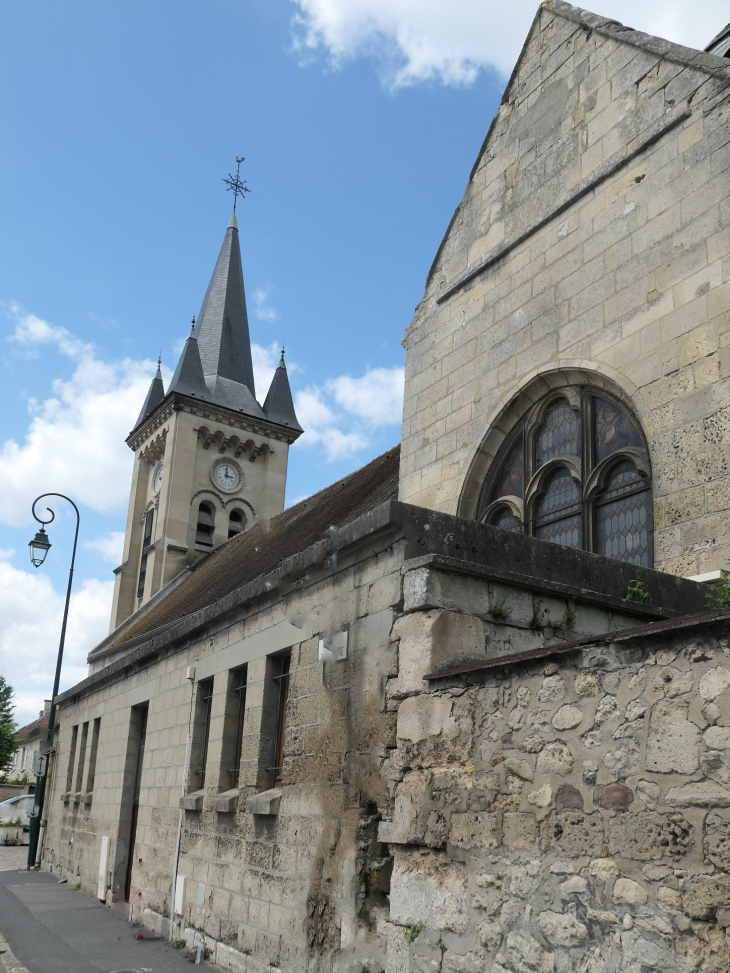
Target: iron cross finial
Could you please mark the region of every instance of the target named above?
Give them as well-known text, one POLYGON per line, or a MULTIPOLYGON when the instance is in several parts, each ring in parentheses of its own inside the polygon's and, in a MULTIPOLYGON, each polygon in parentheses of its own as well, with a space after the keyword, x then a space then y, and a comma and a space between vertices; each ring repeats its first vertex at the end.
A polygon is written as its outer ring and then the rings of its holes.
POLYGON ((234 191, 234 204, 233 211, 235 214, 238 195, 244 196, 244 194, 250 192, 246 184, 246 180, 240 180, 240 164, 245 161, 245 158, 236 156, 237 170, 235 177, 229 173, 228 177, 222 180, 227 186, 229 191, 234 191))

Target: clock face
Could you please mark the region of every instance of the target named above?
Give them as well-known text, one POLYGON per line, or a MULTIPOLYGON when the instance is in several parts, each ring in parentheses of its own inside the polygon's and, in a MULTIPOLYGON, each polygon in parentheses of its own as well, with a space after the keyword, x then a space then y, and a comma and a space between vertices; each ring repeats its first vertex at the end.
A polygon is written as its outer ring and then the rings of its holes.
POLYGON ((155 472, 154 477, 153 486, 155 492, 159 492, 162 484, 163 476, 163 467, 161 464, 155 472))
POLYGON ((236 486, 238 479, 237 471, 230 465, 223 463, 218 466, 215 472, 215 478, 220 486, 227 489, 231 489, 236 486))

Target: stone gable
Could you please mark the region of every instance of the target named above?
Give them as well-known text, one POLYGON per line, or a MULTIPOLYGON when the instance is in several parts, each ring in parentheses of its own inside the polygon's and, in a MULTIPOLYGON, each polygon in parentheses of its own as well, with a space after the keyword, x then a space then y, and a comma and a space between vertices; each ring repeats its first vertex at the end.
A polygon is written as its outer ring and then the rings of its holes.
POLYGON ((430 273, 424 297, 403 339, 407 351, 400 499, 465 516, 474 516, 477 495, 491 462, 518 413, 550 387, 567 382, 595 384, 631 404, 647 435, 653 468, 656 566, 687 575, 721 567, 730 554, 730 539, 722 523, 727 501, 729 384, 730 208, 728 201, 730 69, 723 60, 658 41, 563 4, 542 5, 430 273))

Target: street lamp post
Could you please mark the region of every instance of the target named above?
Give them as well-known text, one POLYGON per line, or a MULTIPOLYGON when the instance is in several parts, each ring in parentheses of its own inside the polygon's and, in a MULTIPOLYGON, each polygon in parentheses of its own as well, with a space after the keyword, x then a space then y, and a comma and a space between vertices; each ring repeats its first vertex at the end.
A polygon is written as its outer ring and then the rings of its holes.
MULTIPOLYGON (((74 502, 64 495, 56 493, 47 493, 37 497, 32 506, 32 513, 37 522, 42 525, 35 537, 29 544, 31 561, 36 568, 42 564, 51 546, 44 528, 55 519, 55 514, 50 508, 46 508, 50 515, 49 519, 43 519, 35 513, 36 504, 45 497, 54 496, 68 501, 73 507, 76 514, 76 524, 66 598, 65 603, 48 724, 48 734, 45 751, 53 747, 53 731, 55 720, 56 698, 58 694, 72 584, 80 520, 79 510, 74 502)), ((48 764, 46 760, 36 784, 34 808, 30 820, 29 847, 27 865, 30 870, 35 864, 40 829, 43 814, 48 764)))

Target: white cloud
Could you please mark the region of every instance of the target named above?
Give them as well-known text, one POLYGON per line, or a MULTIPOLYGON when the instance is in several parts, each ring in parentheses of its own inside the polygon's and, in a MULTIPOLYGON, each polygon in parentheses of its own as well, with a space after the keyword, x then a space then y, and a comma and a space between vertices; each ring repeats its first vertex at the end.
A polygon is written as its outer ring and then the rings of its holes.
POLYGON ((30 521, 29 500, 48 489, 64 493, 95 510, 106 513, 125 507, 127 503, 133 456, 124 441, 136 420, 156 367, 155 362, 126 359, 106 363, 98 358, 93 347, 80 341, 63 328, 53 326, 15 305, 10 306, 16 327, 9 340, 35 354, 41 345, 52 344, 76 363, 74 373, 68 381, 58 379, 53 384, 51 396, 41 401, 30 399, 28 405, 31 418, 23 443, 8 438, 0 447, 0 493, 3 497, 0 520, 16 527, 30 521))
MULTIPOLYGON (((51 698, 65 596, 55 592, 47 575, 18 570, 5 561, 0 561, 0 670, 15 691, 15 720, 22 726, 36 718, 45 698, 51 698)), ((62 690, 87 676, 86 655, 107 634, 113 589, 113 583, 92 579, 83 582, 72 595, 70 606, 61 683, 62 690)))
POLYGON ((272 380, 280 355, 280 347, 275 340, 267 348, 252 342, 251 347, 254 378, 258 399, 263 402, 272 380))
POLYGON ((107 534, 84 543, 84 548, 98 551, 106 562, 116 565, 120 563, 122 558, 125 533, 121 531, 112 531, 107 534))
POLYGON ((278 316, 276 311, 268 305, 267 299, 272 287, 268 286, 264 288, 256 288, 253 293, 254 306, 254 314, 257 319, 268 322, 274 322, 278 316))
POLYGON ((401 423, 404 391, 404 368, 380 368, 370 369, 362 378, 354 379, 349 376, 341 376, 329 381, 327 387, 341 407, 376 426, 401 423))
POLYGON ((300 391, 295 396, 295 406, 297 417, 305 432, 298 442, 305 446, 323 445, 330 461, 351 455, 368 446, 370 433, 375 427, 401 424, 402 412, 404 369, 398 367, 369 369, 363 377, 339 376, 325 382, 323 387, 311 386, 300 391))
MULTIPOLYGON (((449 85, 471 85, 480 70, 492 66, 506 79, 510 74, 539 5, 535 0, 513 0, 507 5, 497 0, 370 0, 292 0, 299 9, 293 20, 294 47, 305 60, 318 50, 324 50, 335 67, 358 56, 372 57, 380 63, 386 83, 394 89, 432 80, 449 85)), ((703 48, 728 23, 727 0, 705 0, 691 5, 684 0, 644 0, 639 5, 631 0, 601 0, 593 5, 596 12, 637 29, 692 47, 703 48)))

